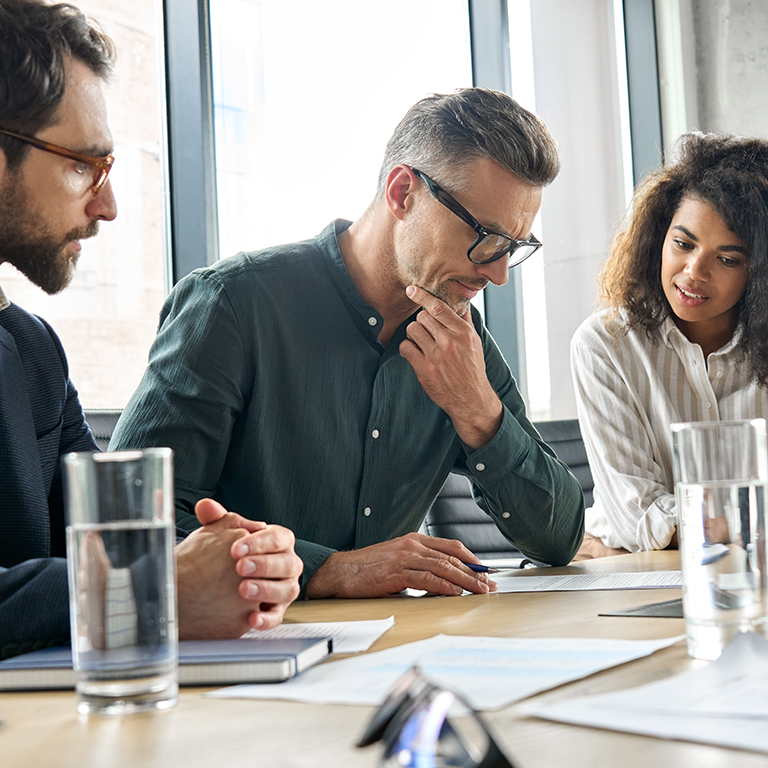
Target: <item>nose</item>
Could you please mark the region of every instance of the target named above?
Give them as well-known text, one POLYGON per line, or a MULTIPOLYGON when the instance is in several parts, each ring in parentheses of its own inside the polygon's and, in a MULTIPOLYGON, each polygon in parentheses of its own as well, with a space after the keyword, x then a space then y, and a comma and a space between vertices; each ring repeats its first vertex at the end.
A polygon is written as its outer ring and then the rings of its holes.
POLYGON ((705 254, 699 251, 692 251, 689 255, 683 270, 684 274, 692 280, 705 282, 710 280, 710 270, 708 260, 705 258, 705 254))
POLYGON ((117 206, 110 179, 107 179, 105 184, 95 197, 91 196, 86 206, 86 213, 91 220, 99 220, 110 221, 114 220, 117 214, 117 206))
POLYGON ((476 265, 476 273, 480 276, 496 285, 501 286, 507 283, 509 279, 509 256, 506 255, 495 261, 485 264, 476 265))

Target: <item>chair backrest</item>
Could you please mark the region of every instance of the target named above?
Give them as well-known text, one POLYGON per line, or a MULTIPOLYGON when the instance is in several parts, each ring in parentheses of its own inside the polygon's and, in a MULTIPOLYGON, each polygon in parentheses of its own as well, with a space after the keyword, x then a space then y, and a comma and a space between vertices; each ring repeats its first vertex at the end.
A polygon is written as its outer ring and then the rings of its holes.
POLYGON ((521 556, 521 554, 503 535, 492 520, 476 503, 472 494, 472 487, 468 478, 451 472, 444 485, 427 514, 425 521, 426 532, 432 536, 459 540, 471 551, 482 559, 497 559, 521 556))
POLYGON ((119 418, 122 413, 121 409, 93 409, 91 410, 84 410, 85 419, 89 426, 97 444, 102 451, 106 451, 113 432, 119 418))
MULTIPOLYGON (((425 522, 426 531, 430 535, 460 540, 481 559, 493 559, 515 557, 521 555, 498 529, 493 521, 474 501, 471 483, 466 477, 451 473, 428 513, 425 522)), ((544 440, 552 447, 556 454, 571 470, 581 484, 587 506, 592 505, 592 492, 594 485, 588 463, 585 449, 577 419, 539 422, 533 424, 544 440)))
POLYGON ((585 501, 585 507, 592 507, 594 483, 588 462, 586 450, 581 433, 578 419, 545 421, 533 423, 544 441, 551 446, 560 460, 564 462, 579 481, 581 485, 585 501))

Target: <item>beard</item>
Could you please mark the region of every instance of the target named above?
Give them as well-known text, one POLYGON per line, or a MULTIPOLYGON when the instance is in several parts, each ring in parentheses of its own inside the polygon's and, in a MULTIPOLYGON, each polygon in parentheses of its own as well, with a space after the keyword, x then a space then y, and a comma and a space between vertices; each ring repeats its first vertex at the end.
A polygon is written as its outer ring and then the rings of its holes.
MULTIPOLYGON (((424 288, 430 293, 440 299, 450 307, 459 317, 464 317, 471 306, 471 300, 465 297, 456 297, 454 293, 450 290, 450 284, 456 281, 451 280, 438 283, 434 289, 424 288)), ((472 278, 463 278, 460 282, 469 287, 482 291, 487 285, 487 280, 479 280, 472 278)))
POLYGON ((40 214, 31 208, 27 195, 19 183, 19 179, 11 175, 0 194, 0 263, 9 262, 33 283, 49 294, 58 293, 69 284, 73 276, 79 255, 77 251, 66 254, 65 249, 74 241, 93 237, 98 231, 98 220, 92 220, 88 225, 70 230, 63 238, 55 236, 40 214))
POLYGON ((411 218, 411 226, 387 255, 384 261, 384 272, 392 283, 404 288, 411 284, 415 284, 442 301, 460 317, 464 317, 471 306, 471 299, 461 295, 455 283, 460 282, 468 287, 481 291, 487 286, 489 280, 475 275, 461 275, 446 277, 446 272, 440 260, 436 260, 429 252, 436 240, 431 234, 430 219, 423 213, 415 213, 411 218))
MULTIPOLYGON (((461 317, 465 316, 471 305, 471 299, 458 295, 455 283, 460 282, 469 287, 481 291, 488 285, 487 279, 471 276, 445 279, 436 271, 424 271, 423 266, 424 259, 420 256, 421 249, 413 254, 401 254, 398 267, 391 267, 392 272, 403 289, 410 284, 415 284, 442 301, 454 312, 461 317)), ((395 261, 393 256, 391 263, 395 261)))

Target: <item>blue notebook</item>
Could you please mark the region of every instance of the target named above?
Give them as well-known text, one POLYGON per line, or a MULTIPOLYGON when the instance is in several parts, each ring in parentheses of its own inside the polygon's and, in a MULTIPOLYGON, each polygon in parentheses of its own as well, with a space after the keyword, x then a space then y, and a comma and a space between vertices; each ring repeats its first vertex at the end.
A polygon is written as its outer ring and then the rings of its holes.
MULTIPOLYGON (((305 669, 325 659, 332 651, 332 639, 328 637, 311 637, 305 638, 209 640, 179 641, 179 685, 213 685, 267 682, 271 683, 284 681, 295 676, 305 669)), ((74 688, 75 680, 70 647, 55 647, 17 656, 0 662, 0 691, 74 688)))

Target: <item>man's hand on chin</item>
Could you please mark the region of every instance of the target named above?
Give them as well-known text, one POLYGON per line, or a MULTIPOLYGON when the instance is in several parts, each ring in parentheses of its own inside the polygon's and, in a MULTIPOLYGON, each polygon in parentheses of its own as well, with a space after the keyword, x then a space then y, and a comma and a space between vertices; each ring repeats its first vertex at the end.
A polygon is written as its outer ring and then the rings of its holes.
POLYGON ((406 329, 407 338, 399 345, 400 354, 412 367, 423 389, 433 402, 448 414, 458 435, 465 444, 475 451, 487 444, 498 433, 503 417, 503 406, 487 377, 482 342, 472 322, 469 310, 461 318, 444 301, 416 286, 409 286, 406 292, 411 301, 423 308, 406 329))

